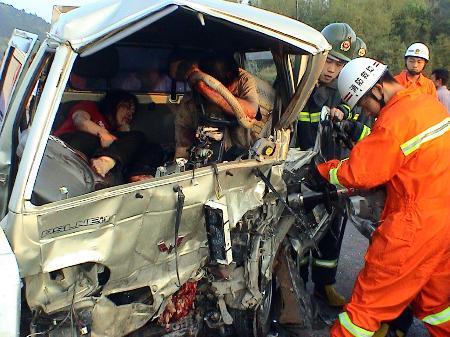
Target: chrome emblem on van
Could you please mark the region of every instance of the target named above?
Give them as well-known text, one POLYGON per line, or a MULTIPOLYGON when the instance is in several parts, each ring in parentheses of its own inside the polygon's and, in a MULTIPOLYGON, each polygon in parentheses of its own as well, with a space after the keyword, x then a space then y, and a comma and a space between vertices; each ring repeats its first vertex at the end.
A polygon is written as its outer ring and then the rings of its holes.
POLYGON ((54 234, 63 234, 67 232, 79 229, 87 226, 96 225, 101 225, 106 223, 110 221, 111 216, 102 216, 98 217, 94 217, 81 220, 76 222, 72 224, 68 224, 60 225, 41 231, 41 239, 54 234))

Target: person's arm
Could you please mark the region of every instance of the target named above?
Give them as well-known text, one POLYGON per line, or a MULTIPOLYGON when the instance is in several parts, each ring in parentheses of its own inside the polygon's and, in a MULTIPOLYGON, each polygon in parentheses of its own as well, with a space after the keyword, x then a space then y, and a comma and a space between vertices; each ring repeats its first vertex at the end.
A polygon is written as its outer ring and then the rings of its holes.
POLYGON ((99 137, 100 141, 102 147, 107 147, 118 138, 113 135, 107 130, 91 120, 91 115, 87 112, 83 110, 76 110, 72 115, 73 122, 77 130, 85 132, 99 137))
POLYGON ((371 128, 364 124, 358 121, 350 120, 344 120, 339 123, 341 123, 341 127, 346 134, 350 137, 351 141, 355 143, 360 141, 366 137, 371 133, 371 128))
MULTIPOLYGON (((235 97, 243 109, 247 116, 251 119, 255 119, 259 107, 257 97, 256 84, 253 79, 247 79, 246 88, 243 88, 243 97, 235 97)), ((219 106, 225 113, 231 115, 235 115, 231 107, 221 95, 211 88, 205 83, 203 81, 199 81, 195 86, 196 90, 200 92, 204 97, 213 103, 219 106)), ((190 76, 195 72, 200 72, 202 71, 195 65, 187 72, 186 77, 189 81, 190 76)))
POLYGON ((318 169, 322 176, 334 185, 339 186, 361 188, 370 188, 384 184, 394 176, 402 165, 405 157, 400 148, 401 144, 392 133, 383 128, 378 128, 363 140, 356 144, 350 154, 349 159, 340 161, 334 160, 318 165, 318 169))
POLYGON ((347 104, 341 103, 337 107, 330 109, 330 114, 331 118, 337 121, 341 122, 342 126, 344 130, 351 138, 352 142, 357 142, 363 139, 371 133, 371 128, 367 125, 359 120, 362 112, 361 109, 356 107, 352 110, 347 104))
POLYGON ((178 158, 182 158, 189 159, 189 147, 177 146, 176 145, 174 156, 174 160, 178 158))
POLYGON ((361 114, 361 108, 355 107, 352 110, 346 103, 342 103, 338 105, 337 106, 330 109, 330 116, 333 120, 337 121, 348 120, 354 121, 358 121, 359 118, 361 114))
MULTIPOLYGON (((199 81, 196 86, 196 89, 206 98, 213 103, 217 105, 226 113, 230 115, 235 115, 231 107, 223 97, 218 93, 207 85, 202 81, 199 81)), ((256 116, 258 109, 258 103, 248 100, 244 98, 240 98, 235 96, 236 99, 242 107, 249 118, 254 119, 256 116)))
POLYGON ((174 160, 177 158, 182 158, 189 159, 189 150, 194 142, 195 138, 197 114, 197 110, 192 105, 191 97, 185 95, 182 100, 175 114, 175 144, 176 142, 174 160))

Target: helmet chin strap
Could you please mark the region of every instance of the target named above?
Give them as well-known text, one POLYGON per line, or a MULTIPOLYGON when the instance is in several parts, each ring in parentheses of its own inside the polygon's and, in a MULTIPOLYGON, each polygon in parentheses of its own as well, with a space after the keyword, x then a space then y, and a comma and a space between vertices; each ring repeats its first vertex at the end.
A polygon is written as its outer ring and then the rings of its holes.
POLYGON ((369 96, 373 99, 380 105, 380 109, 384 108, 386 104, 384 96, 383 85, 384 84, 380 84, 382 88, 382 98, 380 99, 375 96, 372 91, 373 87, 370 91, 369 94, 369 96))

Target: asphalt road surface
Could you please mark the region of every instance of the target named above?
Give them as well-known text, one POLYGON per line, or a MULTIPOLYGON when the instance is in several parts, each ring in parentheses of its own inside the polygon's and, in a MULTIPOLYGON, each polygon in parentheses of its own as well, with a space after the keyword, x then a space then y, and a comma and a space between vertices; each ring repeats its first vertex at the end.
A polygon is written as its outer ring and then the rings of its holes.
MULTIPOLYGON (((350 298, 355 279, 359 271, 362 267, 364 263, 364 255, 368 245, 368 240, 359 233, 353 225, 349 223, 346 228, 339 264, 337 278, 337 288, 341 294, 345 296, 347 300, 350 298)), ((419 321, 415 320, 413 325, 410 329, 407 337, 429 337, 428 333, 419 321)), ((329 336, 328 328, 314 332, 312 335, 304 337, 325 337, 329 336)))

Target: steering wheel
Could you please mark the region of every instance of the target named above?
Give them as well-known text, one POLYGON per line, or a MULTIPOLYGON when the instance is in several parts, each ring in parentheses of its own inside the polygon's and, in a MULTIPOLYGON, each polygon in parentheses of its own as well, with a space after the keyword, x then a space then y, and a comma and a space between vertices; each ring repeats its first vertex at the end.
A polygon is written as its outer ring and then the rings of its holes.
POLYGON ((209 87, 218 93, 230 106, 232 110, 234 115, 238 121, 241 126, 247 129, 251 129, 256 120, 255 119, 251 119, 247 116, 242 107, 233 94, 219 81, 213 77, 205 73, 197 71, 191 75, 189 79, 191 83, 195 85, 198 81, 202 81, 209 87))

